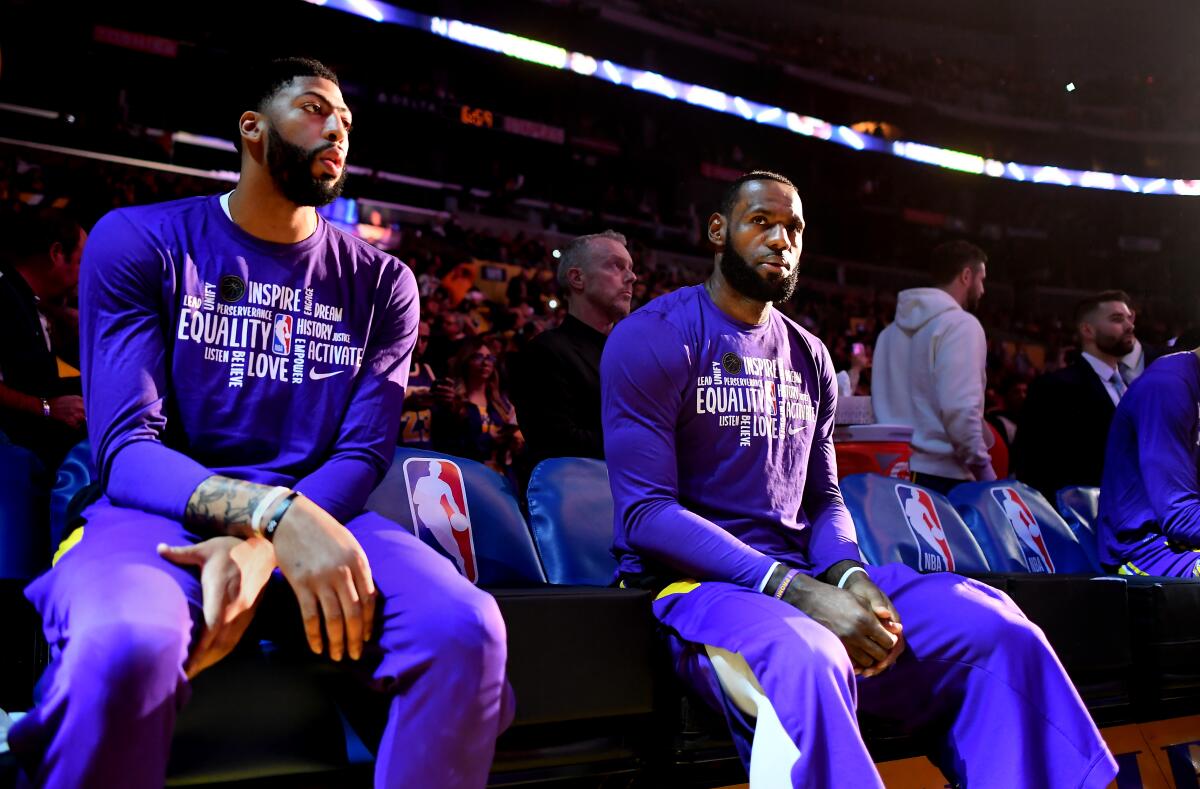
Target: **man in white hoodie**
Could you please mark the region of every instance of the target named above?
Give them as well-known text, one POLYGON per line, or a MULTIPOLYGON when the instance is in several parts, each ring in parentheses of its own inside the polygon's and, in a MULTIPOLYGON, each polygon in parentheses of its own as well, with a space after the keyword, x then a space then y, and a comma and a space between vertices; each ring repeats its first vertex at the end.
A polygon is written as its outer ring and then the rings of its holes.
POLYGON ((914 430, 910 465, 915 483, 945 493, 962 481, 995 479, 985 436, 990 434, 984 422, 984 397, 986 382, 986 339, 980 322, 971 314, 983 296, 987 257, 983 250, 963 240, 943 243, 931 252, 930 275, 936 287, 908 289, 899 293, 895 321, 880 334, 873 357, 872 403, 878 423, 910 425, 914 430))

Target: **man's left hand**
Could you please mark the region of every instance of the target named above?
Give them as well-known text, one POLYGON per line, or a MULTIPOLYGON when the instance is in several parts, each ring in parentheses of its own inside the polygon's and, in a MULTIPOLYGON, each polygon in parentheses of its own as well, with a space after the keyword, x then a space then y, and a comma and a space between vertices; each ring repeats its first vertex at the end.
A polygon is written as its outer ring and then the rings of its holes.
POLYGON ((189 679, 221 660, 237 645, 252 619, 266 584, 276 565, 274 550, 270 542, 257 536, 246 539, 228 536, 218 536, 190 546, 158 546, 158 555, 180 566, 194 566, 200 568, 203 599, 204 627, 184 667, 189 679))
POLYGON ((905 645, 899 615, 891 601, 874 583, 865 572, 852 574, 846 583, 844 588, 860 600, 864 606, 878 617, 883 627, 896 636, 897 640, 884 659, 864 671, 862 676, 866 678, 880 674, 892 665, 903 651, 905 645))

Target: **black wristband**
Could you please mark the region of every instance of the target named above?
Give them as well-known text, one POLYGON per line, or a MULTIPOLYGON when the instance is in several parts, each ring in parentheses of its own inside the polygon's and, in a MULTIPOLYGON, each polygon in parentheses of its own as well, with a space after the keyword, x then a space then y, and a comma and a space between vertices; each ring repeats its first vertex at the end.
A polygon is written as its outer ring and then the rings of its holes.
POLYGON ((289 509, 293 501, 298 497, 302 495, 297 491, 292 491, 278 506, 275 512, 271 517, 263 528, 262 532, 262 536, 269 541, 273 541, 276 530, 281 520, 289 509))
POLYGON ((774 570, 763 588, 763 593, 773 597, 779 586, 792 568, 786 565, 781 562, 774 570))

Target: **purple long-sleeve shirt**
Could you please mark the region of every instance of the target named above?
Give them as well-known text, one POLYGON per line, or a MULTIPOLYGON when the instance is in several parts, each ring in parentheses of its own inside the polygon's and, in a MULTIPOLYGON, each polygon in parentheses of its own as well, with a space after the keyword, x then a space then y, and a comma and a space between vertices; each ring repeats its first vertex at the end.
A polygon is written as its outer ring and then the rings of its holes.
POLYGON ((1109 432, 1098 518, 1098 537, 1101 562, 1112 567, 1128 562, 1150 574, 1174 574, 1175 565, 1194 564, 1196 555, 1189 552, 1200 549, 1200 360, 1192 351, 1164 356, 1148 367, 1120 400, 1109 432), (1163 550, 1166 541, 1178 546, 1178 551, 1163 550))
POLYGON ((231 222, 214 196, 111 211, 96 225, 85 248, 80 281, 82 370, 92 449, 107 497, 114 503, 181 520, 190 495, 205 478, 216 473, 261 483, 293 486, 343 522, 357 514, 392 460, 419 313, 414 275, 399 261, 319 220, 316 231, 302 243, 280 244, 256 239, 231 222))
POLYGON ((763 326, 737 322, 717 308, 701 285, 660 297, 619 323, 606 344, 601 367, 603 426, 611 485, 615 501, 614 550, 621 574, 695 578, 758 587, 776 559, 810 573, 820 573, 841 560, 860 560, 853 524, 839 492, 832 439, 837 387, 830 355, 819 340, 774 309, 763 326))

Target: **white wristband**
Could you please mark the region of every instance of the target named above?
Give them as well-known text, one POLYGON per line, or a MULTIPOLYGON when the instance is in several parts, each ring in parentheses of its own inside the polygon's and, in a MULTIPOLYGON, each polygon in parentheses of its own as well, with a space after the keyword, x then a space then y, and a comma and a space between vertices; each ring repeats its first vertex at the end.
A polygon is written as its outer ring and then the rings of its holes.
POLYGON ((837 588, 843 589, 848 579, 855 573, 866 573, 866 571, 863 567, 855 566, 848 569, 841 577, 837 584, 837 588))
POLYGON ((283 496, 290 492, 289 488, 281 486, 277 486, 270 490, 260 501, 253 513, 250 524, 252 531, 256 534, 262 534, 262 519, 276 502, 283 496))

